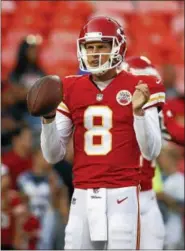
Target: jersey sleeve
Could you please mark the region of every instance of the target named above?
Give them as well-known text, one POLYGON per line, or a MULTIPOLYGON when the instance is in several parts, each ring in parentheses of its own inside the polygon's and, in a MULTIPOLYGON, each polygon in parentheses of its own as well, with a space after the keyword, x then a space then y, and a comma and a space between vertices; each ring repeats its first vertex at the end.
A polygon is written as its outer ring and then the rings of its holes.
POLYGON ((59 105, 57 108, 57 111, 62 114, 71 119, 71 114, 69 106, 69 98, 70 92, 69 90, 71 85, 73 81, 73 79, 71 78, 66 77, 62 79, 63 91, 63 100, 59 105))
POLYGON ((154 106, 160 108, 160 110, 161 110, 165 102, 165 90, 164 86, 161 81, 161 80, 154 77, 148 76, 143 79, 144 82, 148 84, 149 89, 150 93, 150 97, 148 101, 143 107, 143 109, 147 109, 154 106))
POLYGON ((61 102, 57 108, 57 111, 62 114, 71 119, 71 114, 69 109, 65 103, 65 101, 63 102, 61 102))

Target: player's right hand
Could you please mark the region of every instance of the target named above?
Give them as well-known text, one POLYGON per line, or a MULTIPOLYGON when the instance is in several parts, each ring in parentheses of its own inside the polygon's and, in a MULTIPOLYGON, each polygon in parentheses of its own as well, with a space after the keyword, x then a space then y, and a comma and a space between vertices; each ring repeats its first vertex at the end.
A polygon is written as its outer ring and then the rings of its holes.
POLYGON ((138 84, 136 85, 136 89, 132 97, 132 105, 134 114, 139 115, 141 113, 142 109, 142 108, 147 101, 149 100, 150 96, 150 94, 149 89, 147 84, 143 83, 144 82, 140 80, 138 84))

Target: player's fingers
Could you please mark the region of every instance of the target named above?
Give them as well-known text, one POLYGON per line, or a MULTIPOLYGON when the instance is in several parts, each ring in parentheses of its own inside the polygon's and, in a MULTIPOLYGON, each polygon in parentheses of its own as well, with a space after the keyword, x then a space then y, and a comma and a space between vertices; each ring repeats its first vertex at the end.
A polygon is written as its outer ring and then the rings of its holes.
POLYGON ((148 85, 142 82, 143 83, 137 84, 135 88, 148 88, 148 85))
POLYGON ((147 85, 138 85, 136 88, 136 89, 141 91, 144 92, 149 93, 149 90, 147 85))
POLYGON ((148 88, 143 87, 139 87, 135 89, 137 89, 137 90, 143 93, 146 98, 148 98, 150 95, 148 88))

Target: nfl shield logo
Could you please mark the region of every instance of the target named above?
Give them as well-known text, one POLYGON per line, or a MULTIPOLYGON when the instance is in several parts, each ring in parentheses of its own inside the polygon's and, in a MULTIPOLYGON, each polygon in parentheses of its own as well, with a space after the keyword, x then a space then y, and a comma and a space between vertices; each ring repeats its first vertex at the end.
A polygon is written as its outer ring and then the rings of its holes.
POLYGON ((99 93, 98 95, 97 93, 96 100, 98 101, 102 101, 103 97, 103 94, 99 93))
POLYGON ((130 92, 126 90, 122 90, 118 92, 116 96, 116 99, 119 104, 123 106, 127 105, 131 102, 132 98, 132 96, 130 92))

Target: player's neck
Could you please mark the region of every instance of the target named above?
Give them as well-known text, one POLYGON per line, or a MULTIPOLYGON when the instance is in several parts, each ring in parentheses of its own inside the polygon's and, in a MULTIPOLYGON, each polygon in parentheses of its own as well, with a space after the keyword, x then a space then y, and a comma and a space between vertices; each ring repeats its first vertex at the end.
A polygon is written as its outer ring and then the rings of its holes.
POLYGON ((110 70, 103 75, 101 76, 92 75, 92 79, 94 82, 103 81, 101 82, 106 81, 112 79, 117 76, 118 72, 117 74, 117 69, 112 69, 110 70))

